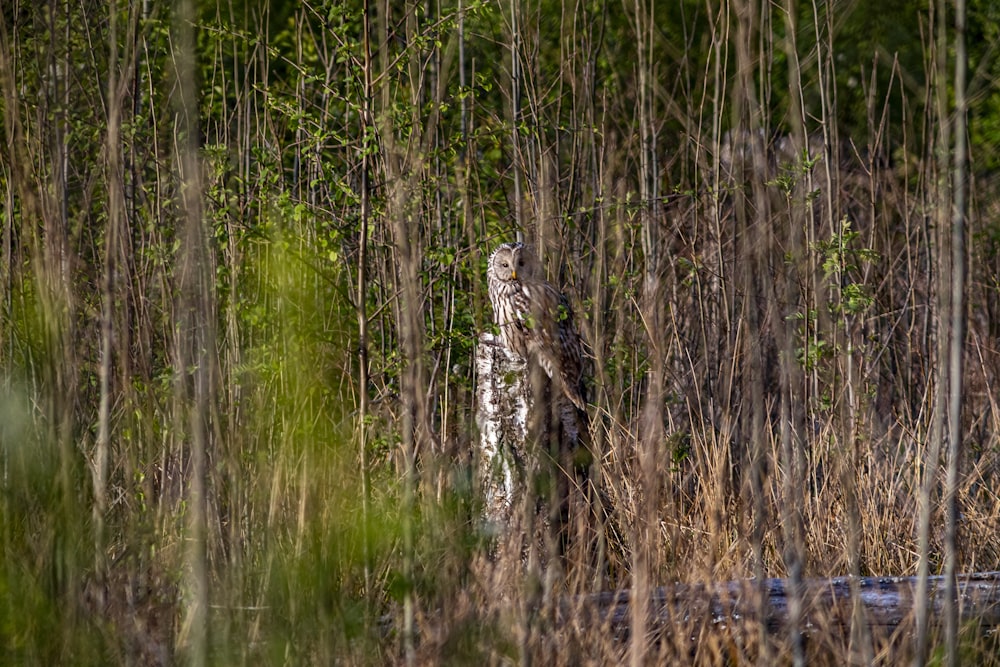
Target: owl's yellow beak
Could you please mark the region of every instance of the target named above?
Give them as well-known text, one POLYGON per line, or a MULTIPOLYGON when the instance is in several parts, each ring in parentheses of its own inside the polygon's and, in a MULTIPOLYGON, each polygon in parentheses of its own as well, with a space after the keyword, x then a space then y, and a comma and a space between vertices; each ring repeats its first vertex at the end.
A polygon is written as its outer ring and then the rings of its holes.
POLYGON ((512 280, 513 279, 517 279, 517 275, 516 271, 517 270, 512 268, 511 273, 512 280))

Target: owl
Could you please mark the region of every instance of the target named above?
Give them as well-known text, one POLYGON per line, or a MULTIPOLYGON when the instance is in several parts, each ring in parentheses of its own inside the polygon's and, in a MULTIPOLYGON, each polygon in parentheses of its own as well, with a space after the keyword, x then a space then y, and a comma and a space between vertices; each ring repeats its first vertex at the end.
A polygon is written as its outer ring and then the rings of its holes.
POLYGON ((519 242, 502 244, 490 256, 487 272, 490 298, 502 345, 509 351, 526 359, 536 359, 550 379, 554 381, 573 405, 581 411, 585 411, 582 376, 582 343, 574 324, 572 311, 566 298, 554 287, 543 278, 541 264, 530 248, 519 242))

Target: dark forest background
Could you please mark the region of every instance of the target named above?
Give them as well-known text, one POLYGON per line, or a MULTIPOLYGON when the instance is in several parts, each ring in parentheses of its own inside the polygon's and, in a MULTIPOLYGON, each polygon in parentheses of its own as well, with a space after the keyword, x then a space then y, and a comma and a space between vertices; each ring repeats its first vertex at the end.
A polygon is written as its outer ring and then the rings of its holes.
MULTIPOLYGON (((594 477, 609 508, 598 566, 571 563, 546 590, 564 593, 759 576, 912 575, 1000 569, 1000 450, 997 397, 999 313, 1000 6, 990 0, 856 2, 468 0, 338 2, 9 0, 0 19, 0 662, 14 664, 218 664, 445 663, 616 663, 629 647, 594 629, 552 628, 530 608, 541 566, 530 558, 498 560, 477 516, 474 348, 492 321, 484 271, 490 250, 519 233, 537 248, 551 279, 571 301, 589 350, 594 477)), ((942 616, 919 614, 891 642, 817 631, 805 649, 782 636, 727 640, 706 631, 696 644, 632 642, 632 660, 743 664, 796 659, 891 663, 953 649, 983 664, 997 664, 996 642, 970 625, 941 635, 942 616)))

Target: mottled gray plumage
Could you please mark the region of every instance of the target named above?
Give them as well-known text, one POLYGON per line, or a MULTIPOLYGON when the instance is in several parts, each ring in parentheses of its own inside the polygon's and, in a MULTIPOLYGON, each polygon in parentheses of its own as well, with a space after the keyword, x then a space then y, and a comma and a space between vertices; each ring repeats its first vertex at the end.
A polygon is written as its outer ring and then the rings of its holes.
POLYGON ((490 257, 488 271, 489 292, 502 345, 509 351, 524 358, 535 358, 549 377, 558 384, 569 401, 580 410, 585 410, 582 377, 582 343, 574 324, 572 310, 564 296, 543 278, 540 262, 531 249, 521 243, 505 243, 498 247, 490 257))

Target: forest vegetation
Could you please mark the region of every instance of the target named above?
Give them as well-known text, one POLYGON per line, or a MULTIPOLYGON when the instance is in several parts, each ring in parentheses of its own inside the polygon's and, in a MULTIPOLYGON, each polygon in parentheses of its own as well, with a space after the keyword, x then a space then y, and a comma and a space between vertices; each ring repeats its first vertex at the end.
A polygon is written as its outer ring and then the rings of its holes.
POLYGON ((1000 569, 1000 410, 993 389, 1000 374, 1000 5, 990 0, 852 2, 717 0, 436 0, 5 1, 0 17, 0 664, 619 664, 921 663, 960 656, 971 664, 1000 664, 996 636, 921 598, 911 621, 886 638, 867 633, 860 619, 846 636, 814 623, 807 636, 684 625, 658 643, 643 633, 640 613, 630 642, 584 625, 558 625, 532 602, 618 589, 751 578, 946 574, 1000 569), (536 248, 551 282, 567 296, 588 349, 592 477, 606 504, 602 536, 560 571, 517 520, 499 537, 483 529, 475 468, 478 443, 474 350, 492 324, 484 270, 492 248, 519 235, 536 248), (525 557, 496 558, 498 538, 522 545, 525 557))

